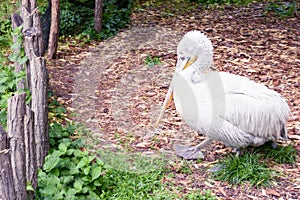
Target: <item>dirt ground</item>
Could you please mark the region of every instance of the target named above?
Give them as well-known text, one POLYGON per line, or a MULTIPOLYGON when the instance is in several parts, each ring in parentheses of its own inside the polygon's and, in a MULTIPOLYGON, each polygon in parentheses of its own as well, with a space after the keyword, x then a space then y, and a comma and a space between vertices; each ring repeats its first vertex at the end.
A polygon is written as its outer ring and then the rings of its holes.
MULTIPOLYGON (((205 33, 212 41, 214 48, 214 64, 218 70, 245 76, 278 92, 286 99, 290 107, 292 115, 287 125, 290 141, 294 146, 299 155, 300 131, 300 22, 298 17, 293 18, 281 19, 277 17, 264 15, 264 4, 255 3, 245 7, 226 7, 216 10, 206 10, 200 7, 196 7, 188 12, 177 13, 172 15, 163 9, 141 9, 134 12, 131 17, 131 24, 111 39, 80 46, 70 40, 67 44, 61 44, 57 59, 49 62, 50 87, 70 112, 76 113, 72 120, 84 122, 94 134, 95 147, 151 154, 162 153, 173 155, 172 144, 177 143, 184 143, 194 145, 203 140, 204 136, 199 136, 181 121, 176 112, 173 103, 167 111, 159 127, 153 125, 158 115, 170 82, 176 62, 176 47, 183 35, 190 30, 199 30, 205 33), (162 64, 150 66, 145 63, 147 56, 154 56, 159 57, 162 64)), ((193 173, 189 175, 177 173, 174 177, 166 180, 183 187, 187 191, 194 188, 209 189, 218 197, 222 199, 300 199, 300 172, 299 156, 295 164, 275 164, 274 169, 281 171, 282 175, 272 188, 257 188, 246 185, 232 186, 226 183, 212 180, 207 173, 207 169, 231 150, 220 143, 216 142, 205 150, 206 158, 201 162, 192 162, 193 173)))

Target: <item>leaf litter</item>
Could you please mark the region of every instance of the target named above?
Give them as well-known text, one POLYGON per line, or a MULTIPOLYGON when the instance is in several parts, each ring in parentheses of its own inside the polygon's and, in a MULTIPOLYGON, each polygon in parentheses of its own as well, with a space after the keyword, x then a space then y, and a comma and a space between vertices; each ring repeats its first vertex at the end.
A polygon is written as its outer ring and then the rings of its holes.
MULTIPOLYGON (((158 129, 153 125, 157 117, 173 73, 176 60, 176 46, 183 35, 188 31, 197 29, 203 31, 211 40, 214 46, 214 64, 218 70, 245 76, 272 89, 276 90, 286 98, 290 107, 292 115, 288 123, 288 132, 293 144, 299 155, 300 105, 300 27, 299 18, 280 19, 272 16, 264 17, 264 3, 254 3, 245 7, 234 7, 228 6, 218 10, 205 10, 200 7, 196 7, 188 12, 174 15, 164 15, 158 10, 149 8, 132 13, 132 23, 115 36, 107 40, 92 43, 88 45, 78 46, 76 42, 67 40, 70 44, 65 46, 60 46, 57 59, 48 63, 51 90, 58 96, 58 100, 66 106, 70 113, 75 112, 75 116, 70 115, 69 119, 85 123, 94 134, 95 148, 107 148, 111 150, 128 150, 133 152, 150 153, 162 152, 168 154, 173 154, 172 147, 173 143, 185 143, 193 146, 205 138, 198 135, 186 125, 176 113, 174 103, 168 109, 158 129), (158 57, 162 63, 149 68, 145 63, 145 59, 149 56, 158 57)), ((175 169, 170 171, 175 175, 164 180, 184 187, 186 191, 194 189, 210 189, 219 199, 297 199, 300 193, 300 171, 299 156, 295 164, 281 164, 274 167, 283 173, 274 187, 261 189, 243 185, 233 186, 223 182, 211 180, 206 170, 231 150, 217 142, 205 149, 206 156, 202 162, 192 162, 192 174, 184 174, 177 170, 180 164, 180 159, 172 158, 175 169)))

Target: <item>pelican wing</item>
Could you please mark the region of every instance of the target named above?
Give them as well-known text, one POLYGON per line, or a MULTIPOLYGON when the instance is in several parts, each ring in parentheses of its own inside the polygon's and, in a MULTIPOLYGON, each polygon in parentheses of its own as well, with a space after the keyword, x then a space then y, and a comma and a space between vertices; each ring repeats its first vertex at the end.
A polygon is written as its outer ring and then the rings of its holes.
POLYGON ((285 125, 288 119, 290 113, 289 108, 285 100, 276 92, 267 88, 263 85, 253 82, 247 78, 225 73, 220 73, 224 89, 225 111, 223 116, 219 116, 224 120, 223 129, 228 131, 224 133, 235 135, 234 137, 249 143, 248 145, 260 145, 269 140, 286 139, 287 135, 285 125))
POLYGON ((181 75, 174 82, 174 99, 176 108, 188 125, 204 134, 210 138, 221 141, 226 145, 236 148, 244 147, 250 145, 260 145, 269 140, 274 140, 287 137, 285 127, 285 125, 290 113, 289 108, 285 100, 276 92, 262 85, 252 81, 247 78, 223 72, 212 72, 205 74, 196 74, 192 72, 188 72, 189 69, 183 71, 181 75))

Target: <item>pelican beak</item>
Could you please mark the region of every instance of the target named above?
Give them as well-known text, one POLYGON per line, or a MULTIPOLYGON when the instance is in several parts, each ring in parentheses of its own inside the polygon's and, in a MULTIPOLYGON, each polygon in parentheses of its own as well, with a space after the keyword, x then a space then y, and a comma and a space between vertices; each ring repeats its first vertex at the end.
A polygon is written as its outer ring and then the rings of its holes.
MULTIPOLYGON (((173 98, 173 81, 174 77, 173 75, 172 81, 169 88, 163 104, 160 114, 155 124, 156 128, 157 127, 159 123, 162 118, 165 111, 168 107, 170 104, 173 98)), ((188 67, 196 61, 198 57, 196 56, 192 59, 185 59, 178 61, 177 60, 176 68, 177 73, 179 73, 188 67)), ((176 74, 175 72, 174 76, 176 74)))

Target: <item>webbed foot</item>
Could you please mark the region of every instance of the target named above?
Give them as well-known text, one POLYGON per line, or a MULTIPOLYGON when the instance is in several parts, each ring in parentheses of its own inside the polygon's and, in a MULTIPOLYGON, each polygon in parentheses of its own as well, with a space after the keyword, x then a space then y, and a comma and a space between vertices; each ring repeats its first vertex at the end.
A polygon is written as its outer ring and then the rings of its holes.
POLYGON ((200 150, 197 146, 192 146, 176 144, 173 146, 173 150, 174 148, 176 154, 181 157, 187 160, 195 160, 201 158, 203 159, 204 157, 203 153, 200 150))
POLYGON ((226 167, 225 164, 215 164, 214 166, 209 169, 208 170, 208 171, 213 173, 221 171, 222 169, 226 167))

